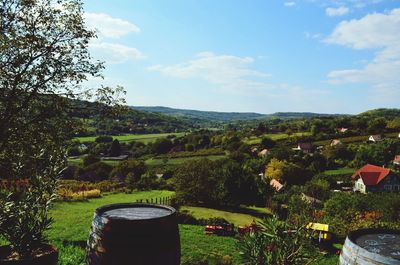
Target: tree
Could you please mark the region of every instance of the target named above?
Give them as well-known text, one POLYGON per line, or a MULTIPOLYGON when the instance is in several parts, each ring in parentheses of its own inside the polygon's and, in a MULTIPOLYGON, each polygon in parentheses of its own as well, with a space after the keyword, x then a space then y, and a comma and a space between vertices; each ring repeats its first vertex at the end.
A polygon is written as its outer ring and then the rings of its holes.
POLYGON ((273 148, 276 144, 276 142, 270 138, 268 137, 263 137, 261 141, 261 145, 263 149, 264 148, 268 149, 273 148))
POLYGON ((282 161, 275 158, 272 158, 271 160, 266 167, 265 174, 266 177, 268 178, 280 180, 284 173, 285 161, 282 161))
POLYGON ((99 76, 99 72, 103 67, 102 63, 93 61, 88 50, 88 42, 96 36, 94 32, 85 28, 82 4, 81 0, 0 0, 0 151, 0 178, 29 178, 30 186, 26 191, 18 193, 10 191, 0 202, 0 234, 10 242, 12 249, 22 257, 30 256, 38 245, 45 241, 44 232, 49 226, 51 221, 47 214, 51 203, 54 199, 57 186, 57 177, 66 164, 66 146, 71 134, 77 126, 77 120, 72 118, 70 114, 75 107, 70 99, 83 98, 92 94, 94 99, 111 106, 118 103, 123 88, 112 89, 104 87, 97 90, 85 90, 81 84, 89 76, 99 76))
POLYGON ((387 123, 386 119, 382 117, 380 117, 369 121, 368 124, 368 131, 371 133, 382 133, 386 127, 387 123))
POLYGON ((132 181, 134 182, 138 182, 143 174, 147 171, 147 168, 144 162, 138 160, 131 159, 121 162, 114 168, 110 174, 111 178, 112 178, 118 181, 125 181, 126 177, 130 174, 131 174, 133 179, 132 181))
POLYGON ((121 155, 121 146, 118 140, 116 138, 112 143, 110 148, 109 155, 112 157, 116 157, 121 155))
POLYGON ((178 166, 174 173, 173 179, 177 197, 181 202, 189 203, 211 205, 219 205, 220 201, 218 199, 224 191, 222 178, 217 175, 215 169, 215 162, 207 159, 199 159, 185 162, 178 166))
POLYGON ((85 167, 95 163, 100 162, 100 158, 94 155, 90 154, 86 156, 83 159, 83 164, 85 167))

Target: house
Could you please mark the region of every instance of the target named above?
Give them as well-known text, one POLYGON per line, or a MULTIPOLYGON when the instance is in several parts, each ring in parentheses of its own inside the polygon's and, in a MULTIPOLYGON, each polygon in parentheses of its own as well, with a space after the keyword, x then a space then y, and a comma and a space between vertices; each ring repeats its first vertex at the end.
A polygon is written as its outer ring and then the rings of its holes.
POLYGON ((331 141, 330 146, 335 146, 342 145, 342 143, 339 139, 335 139, 331 141))
POLYGON ((84 144, 83 143, 79 145, 80 152, 81 151, 85 151, 89 148, 84 144))
POLYGON ((296 148, 293 149, 296 150, 300 150, 307 153, 312 153, 314 152, 316 148, 313 144, 314 143, 308 142, 299 142, 296 148))
POLYGON ((394 164, 398 166, 400 166, 400 155, 396 155, 393 161, 393 165, 394 164))
POLYGON ((284 186, 277 180, 276 179, 272 179, 270 182, 270 186, 275 189, 275 191, 279 192, 283 190, 284 186))
POLYGON ((340 133, 346 133, 348 130, 348 128, 339 128, 338 131, 340 133))
POLYGON ((264 149, 258 153, 258 156, 261 157, 265 157, 270 153, 268 149, 264 149))
POLYGON ((374 142, 374 143, 382 141, 382 136, 378 134, 379 135, 373 135, 369 136, 368 141, 370 142, 374 142))
POLYGON ((353 191, 357 191, 362 193, 373 192, 382 192, 393 191, 400 192, 400 177, 393 172, 389 169, 369 164, 368 164, 356 171, 351 177, 354 185, 353 187, 353 191))

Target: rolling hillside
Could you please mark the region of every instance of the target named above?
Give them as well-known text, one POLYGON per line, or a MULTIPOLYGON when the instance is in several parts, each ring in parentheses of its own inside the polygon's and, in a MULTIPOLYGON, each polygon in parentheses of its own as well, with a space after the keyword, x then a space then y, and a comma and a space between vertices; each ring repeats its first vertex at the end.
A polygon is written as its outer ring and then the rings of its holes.
POLYGON ((131 106, 132 109, 149 112, 155 113, 159 113, 175 117, 182 117, 191 119, 202 120, 225 122, 244 120, 267 119, 271 119, 275 118, 284 119, 307 118, 320 117, 334 116, 338 116, 340 114, 324 114, 305 112, 279 112, 271 114, 263 114, 251 112, 225 112, 209 111, 205 111, 182 109, 178 109, 166 107, 158 106, 151 107, 143 106, 131 106))

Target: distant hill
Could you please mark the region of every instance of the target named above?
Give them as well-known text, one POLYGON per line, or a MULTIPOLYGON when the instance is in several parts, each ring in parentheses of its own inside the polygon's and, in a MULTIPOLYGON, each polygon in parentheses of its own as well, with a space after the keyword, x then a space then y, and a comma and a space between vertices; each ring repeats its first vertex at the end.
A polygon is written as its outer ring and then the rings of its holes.
POLYGON ((178 109, 166 107, 157 106, 153 107, 137 106, 132 106, 131 108, 138 110, 149 112, 160 113, 176 117, 183 117, 193 119, 207 120, 218 121, 229 121, 244 120, 264 118, 266 117, 266 115, 257 113, 247 112, 224 112, 208 111, 204 111, 184 109, 178 109))
POLYGON ((394 108, 390 109, 386 108, 377 108, 379 109, 368 110, 357 115, 361 116, 378 117, 383 117, 391 119, 395 118, 400 117, 400 109, 396 109, 394 108))
POLYGON ((310 118, 317 117, 321 117, 338 116, 338 114, 323 114, 307 112, 279 112, 271 114, 263 114, 251 112, 226 112, 208 111, 204 111, 184 109, 180 109, 158 106, 151 107, 143 106, 131 106, 132 109, 144 111, 148 112, 159 113, 171 116, 191 119, 202 120, 225 122, 244 120, 269 119, 277 118, 282 119, 310 118))

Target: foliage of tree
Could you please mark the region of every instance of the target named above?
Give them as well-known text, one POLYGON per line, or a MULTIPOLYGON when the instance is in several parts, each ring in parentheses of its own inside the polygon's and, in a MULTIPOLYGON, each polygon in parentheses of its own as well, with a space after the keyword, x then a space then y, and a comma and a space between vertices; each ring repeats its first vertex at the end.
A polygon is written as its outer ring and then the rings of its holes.
POLYGON ((130 159, 128 160, 120 162, 112 171, 111 170, 110 177, 114 180, 124 182, 126 178, 129 174, 131 174, 134 182, 138 182, 143 174, 147 171, 147 168, 144 162, 138 160, 130 159))
POLYGON ((106 180, 109 178, 110 173, 113 169, 114 168, 110 165, 103 162, 95 162, 88 165, 83 168, 79 168, 75 173, 75 179, 84 181, 97 182, 101 181, 106 180))
POLYGON ((10 243, 13 250, 23 257, 30 256, 36 247, 45 241, 44 232, 52 221, 47 214, 57 187, 57 177, 66 164, 67 142, 77 126, 78 120, 72 118, 71 99, 84 97, 92 94, 94 99, 110 105, 119 103, 117 98, 122 89, 101 88, 96 91, 83 89, 80 84, 89 76, 97 76, 103 67, 101 63, 93 61, 88 51, 88 43, 95 36, 94 32, 86 29, 83 17, 82 1, 76 0, 40 0, 36 1, 2 0, 0 4, 0 122, 0 166, 1 178, 29 178, 30 186, 26 191, 17 193, 10 192, 0 203, 0 232, 10 243))
POLYGON ((284 174, 284 169, 286 162, 284 161, 279 160, 275 158, 272 158, 266 167, 265 172, 265 176, 268 178, 273 179, 280 180, 284 174))
POLYGON ((109 155, 112 157, 116 157, 121 155, 121 146, 118 140, 116 138, 112 143, 110 148, 109 155))
POLYGON ((264 148, 268 149, 273 148, 276 144, 276 142, 270 138, 268 137, 263 137, 261 140, 261 147, 264 148))
POLYGON ((100 162, 100 158, 97 156, 90 154, 88 155, 83 157, 83 166, 86 167, 90 165, 95 163, 100 162))

